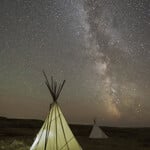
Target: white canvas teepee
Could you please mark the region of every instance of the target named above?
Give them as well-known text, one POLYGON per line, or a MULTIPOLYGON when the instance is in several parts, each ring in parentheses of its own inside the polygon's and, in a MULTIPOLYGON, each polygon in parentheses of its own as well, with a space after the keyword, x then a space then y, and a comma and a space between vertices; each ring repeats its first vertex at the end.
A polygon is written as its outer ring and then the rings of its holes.
POLYGON ((61 83, 57 89, 57 83, 53 81, 53 77, 51 80, 51 86, 49 83, 45 73, 44 72, 45 79, 46 77, 46 82, 45 82, 53 98, 53 103, 49 106, 51 106, 50 111, 42 127, 37 135, 33 144, 30 149, 31 150, 82 150, 81 146, 79 144, 74 136, 65 119, 57 102, 57 100, 65 82, 65 79, 62 84, 61 83))
POLYGON ((89 138, 94 139, 99 139, 108 138, 108 137, 99 127, 96 123, 95 119, 94 121, 94 125, 91 131, 89 138))

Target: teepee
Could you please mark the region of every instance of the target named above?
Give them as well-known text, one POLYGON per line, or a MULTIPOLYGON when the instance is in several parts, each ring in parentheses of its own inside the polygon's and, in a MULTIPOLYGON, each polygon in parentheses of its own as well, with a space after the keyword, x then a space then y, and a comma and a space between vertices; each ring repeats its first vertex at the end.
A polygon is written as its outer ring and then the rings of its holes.
POLYGON ((94 120, 94 124, 90 134, 89 138, 94 139, 99 139, 108 138, 108 137, 99 127, 96 123, 96 120, 94 120))
POLYGON ((37 135, 33 144, 30 149, 31 150, 82 150, 81 146, 80 146, 72 132, 67 123, 65 119, 57 101, 58 98, 60 94, 65 83, 65 80, 60 84, 58 86, 57 82, 53 80, 53 77, 51 77, 51 83, 49 83, 48 79, 44 71, 43 72, 46 80, 45 82, 53 99, 53 103, 50 106, 50 110, 48 115, 42 127, 37 135))

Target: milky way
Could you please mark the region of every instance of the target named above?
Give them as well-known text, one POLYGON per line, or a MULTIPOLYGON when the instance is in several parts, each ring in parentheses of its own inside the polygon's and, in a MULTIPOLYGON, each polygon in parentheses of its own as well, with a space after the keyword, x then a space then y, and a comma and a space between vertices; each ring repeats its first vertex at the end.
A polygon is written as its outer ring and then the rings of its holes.
POLYGON ((77 122, 86 123, 91 122, 94 117, 103 125, 113 125, 117 126, 124 125, 133 126, 137 125, 145 126, 150 125, 149 119, 150 115, 150 104, 149 99, 150 95, 149 91, 150 87, 150 47, 149 43, 150 35, 149 31, 150 23, 150 5, 149 0, 132 1, 126 0, 115 0, 111 1, 103 0, 87 0, 83 1, 79 0, 48 0, 44 1, 40 0, 35 1, 17 0, 12 1, 0 1, 0 8, 0 77, 0 115, 10 117, 33 118, 44 118, 48 110, 48 106, 51 101, 48 91, 45 86, 41 70, 44 68, 48 75, 54 75, 58 80, 67 79, 66 85, 60 99, 60 102, 65 113, 69 120, 73 122, 77 122), (28 112, 24 111, 28 108, 28 112))

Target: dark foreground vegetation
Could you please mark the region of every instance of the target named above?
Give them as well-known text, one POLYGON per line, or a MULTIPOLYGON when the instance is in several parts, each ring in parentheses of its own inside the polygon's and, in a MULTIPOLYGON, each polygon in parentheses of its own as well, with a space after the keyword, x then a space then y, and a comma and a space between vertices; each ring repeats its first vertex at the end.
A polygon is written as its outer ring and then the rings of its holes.
MULTIPOLYGON (((150 150, 150 128, 123 128, 105 127, 101 127, 104 131, 109 137, 108 139, 94 140, 89 139, 88 136, 92 127, 93 126, 83 125, 70 125, 71 128, 76 137, 83 148, 83 150, 150 150)), ((0 150, 29 150, 31 144, 32 144, 33 140, 40 128, 43 122, 38 120, 31 120, 13 119, 9 119, 0 117, 0 150)))

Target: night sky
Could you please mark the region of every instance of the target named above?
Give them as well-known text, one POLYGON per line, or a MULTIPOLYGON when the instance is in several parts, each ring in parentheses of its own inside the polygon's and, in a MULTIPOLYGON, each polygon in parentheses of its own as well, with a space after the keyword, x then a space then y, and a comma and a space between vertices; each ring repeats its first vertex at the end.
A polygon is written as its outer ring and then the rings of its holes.
POLYGON ((61 107, 68 121, 74 123, 91 123, 94 117, 100 125, 115 126, 150 126, 150 0, 144 0, 75 0, 1 0, 0 3, 0 116, 20 118, 45 119, 47 112, 48 114, 49 105, 52 101, 47 88, 44 83, 44 78, 41 70, 44 69, 49 77, 52 75, 59 81, 66 79, 66 83, 59 99, 61 107))

